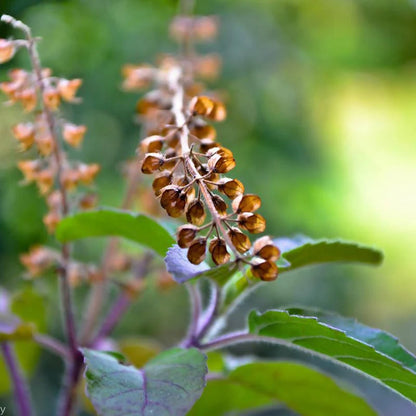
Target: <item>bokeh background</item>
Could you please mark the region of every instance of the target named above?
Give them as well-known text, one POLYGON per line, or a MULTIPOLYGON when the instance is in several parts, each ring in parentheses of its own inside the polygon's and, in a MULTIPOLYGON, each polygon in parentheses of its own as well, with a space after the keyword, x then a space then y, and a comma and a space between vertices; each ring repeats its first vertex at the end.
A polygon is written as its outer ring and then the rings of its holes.
MULTIPOLYGON (((277 236, 304 234, 314 237, 339 237, 377 246, 385 251, 385 263, 379 268, 345 265, 317 266, 286 275, 256 292, 234 313, 233 324, 241 326, 243 310, 258 305, 261 309, 291 304, 306 304, 337 311, 393 333, 412 351, 416 353, 416 265, 415 261, 416 199, 416 0, 202 0, 197 3, 197 13, 218 15, 221 27, 219 39, 201 49, 218 52, 223 58, 223 76, 211 86, 226 92, 229 114, 227 121, 218 126, 221 142, 234 151, 238 163, 234 174, 245 183, 247 190, 258 193, 263 199, 262 213, 268 220, 268 232, 277 236)), ((119 206, 124 184, 120 171, 121 161, 133 156, 139 137, 139 127, 132 121, 137 95, 122 92, 120 69, 124 63, 153 62, 158 52, 175 52, 175 44, 168 39, 168 25, 177 8, 176 0, 70 0, 66 1, 0 0, 0 11, 24 20, 42 40, 39 47, 43 63, 61 76, 83 78, 82 105, 64 110, 75 123, 88 125, 88 135, 78 157, 85 161, 101 163, 102 169, 97 184, 102 205, 119 206)), ((11 292, 21 286, 22 269, 17 256, 32 245, 49 241, 41 221, 45 206, 34 187, 19 187, 20 175, 15 166, 18 156, 9 128, 23 117, 16 107, 2 107, 0 111, 0 283, 11 292)), ((176 288, 157 297, 151 291, 135 304, 116 333, 117 337, 139 333, 155 338, 165 346, 180 340, 186 325, 186 295, 182 288, 176 288)), ((39 414, 49 414, 58 386, 62 365, 49 354, 43 353, 32 378, 39 414)), ((58 301, 50 279, 40 284, 48 297, 49 327, 59 337, 58 301)), ((97 260, 102 241, 77 248, 82 259, 97 260)), ((0 79, 5 80, 7 69, 28 63, 22 53, 13 62, 0 68, 0 79)), ((0 25, 0 38, 13 35, 5 25, 0 25)), ((79 288, 77 302, 85 295, 85 288, 79 288)))

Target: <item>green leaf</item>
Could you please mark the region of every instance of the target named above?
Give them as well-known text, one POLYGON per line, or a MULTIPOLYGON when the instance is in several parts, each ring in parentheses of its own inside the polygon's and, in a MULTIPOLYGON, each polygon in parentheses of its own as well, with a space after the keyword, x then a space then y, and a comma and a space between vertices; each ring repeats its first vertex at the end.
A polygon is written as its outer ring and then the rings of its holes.
POLYGON ((319 321, 317 318, 292 315, 287 311, 272 310, 261 314, 253 310, 249 316, 249 329, 251 333, 273 338, 285 345, 308 351, 313 351, 325 357, 347 365, 360 371, 365 374, 378 380, 398 393, 411 400, 416 402, 416 373, 405 367, 403 363, 387 355, 376 347, 349 336, 344 332, 319 321))
POLYGON ((414 355, 403 346, 399 342, 397 338, 391 334, 376 328, 369 327, 360 323, 355 318, 346 318, 335 313, 316 309, 309 309, 295 307, 285 309, 291 315, 315 317, 321 322, 340 330, 344 331, 348 336, 356 339, 373 346, 378 351, 399 362, 404 366, 416 372, 416 356, 414 355))
POLYGON ((361 398, 357 397, 339 386, 329 377, 313 369, 294 362, 263 362, 244 365, 232 371, 226 379, 218 379, 210 380, 201 398, 189 413, 190 416, 221 416, 233 411, 237 412, 282 403, 303 416, 326 416, 330 415, 343 416, 359 415, 364 416, 376 416, 376 412, 361 398))
MULTIPOLYGON (((3 310, 0 319, 0 340, 7 339, 15 341, 15 352, 20 365, 25 372, 26 376, 31 374, 35 367, 40 354, 40 348, 31 340, 35 332, 44 332, 46 327, 46 311, 44 298, 33 290, 31 286, 27 286, 26 288, 12 296, 11 299, 4 299, 5 303, 9 303, 7 310, 3 310)), ((4 365, 3 360, 0 360, 0 394, 8 392, 11 386, 7 370, 4 365)))
POLYGON ((379 265, 383 259, 383 255, 381 251, 375 248, 361 245, 357 243, 338 240, 329 240, 325 239, 317 240, 313 240, 303 237, 291 240, 286 238, 274 239, 275 242, 282 252, 282 257, 290 263, 290 265, 280 267, 281 273, 287 271, 313 264, 339 262, 354 262, 375 265, 379 265))
POLYGON ((166 229, 160 223, 148 216, 141 214, 133 214, 127 211, 108 209, 103 208, 95 211, 82 212, 68 217, 62 220, 57 227, 56 235, 58 240, 62 242, 66 242, 89 237, 112 236, 123 237, 138 243, 153 250, 160 255, 164 256, 171 245, 175 242, 173 238, 166 229))
POLYGON ((219 266, 210 268, 208 264, 204 262, 198 265, 195 265, 189 262, 187 258, 187 249, 181 249, 176 243, 174 246, 170 247, 166 256, 165 259, 167 270, 178 283, 183 283, 192 279, 207 278, 211 278, 221 285, 225 284, 230 277, 237 271, 237 265, 234 263, 229 263, 219 266))
POLYGON ((188 412, 201 395, 205 385, 205 376, 207 371, 205 355, 196 349, 185 349, 175 348, 164 352, 148 362, 144 368, 139 370, 134 367, 120 364, 114 357, 102 352, 86 349, 82 349, 87 367, 86 375, 87 387, 87 393, 99 415, 104 416, 125 416, 129 415, 146 416, 150 415, 167 416, 183 416, 188 412))

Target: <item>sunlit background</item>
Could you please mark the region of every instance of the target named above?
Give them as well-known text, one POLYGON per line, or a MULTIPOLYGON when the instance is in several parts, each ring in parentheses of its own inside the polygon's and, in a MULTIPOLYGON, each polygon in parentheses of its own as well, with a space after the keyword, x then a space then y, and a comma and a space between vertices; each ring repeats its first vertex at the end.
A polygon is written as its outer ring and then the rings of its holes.
MULTIPOLYGON (((234 174, 245 183, 246 189, 259 194, 263 200, 262 214, 268 219, 268 232, 276 236, 302 234, 314 237, 340 237, 373 245, 385 250, 385 262, 381 268, 368 268, 357 266, 317 266, 289 274, 259 290, 246 301, 243 309, 257 305, 261 308, 295 304, 313 305, 337 311, 393 333, 412 351, 416 353, 416 214, 416 0, 202 0, 197 3, 197 13, 219 15, 221 27, 219 38, 202 50, 216 51, 223 56, 223 76, 210 86, 226 92, 229 114, 227 121, 218 127, 221 142, 234 151, 238 163, 234 174)), ((117 206, 121 199, 123 184, 120 168, 122 160, 133 156, 139 135, 139 127, 133 123, 134 106, 138 96, 122 92, 120 70, 124 63, 151 62, 159 52, 175 52, 175 45, 168 40, 167 26, 176 9, 176 0, 70 0, 66 1, 0 0, 0 11, 22 19, 41 37, 40 51, 44 64, 61 76, 83 78, 82 105, 64 110, 76 123, 88 125, 88 134, 79 158, 89 162, 97 161, 103 168, 98 181, 101 204, 117 206)), ((17 257, 32 245, 48 239, 41 222, 45 207, 34 188, 19 187, 20 175, 15 166, 19 156, 9 128, 23 117, 17 108, 2 107, 0 113, 0 282, 11 291, 21 285, 22 268, 17 257)), ((180 338, 186 325, 186 296, 181 288, 175 288, 154 303, 154 293, 148 294, 134 306, 116 334, 120 337, 141 332, 168 346, 180 338)), ((35 373, 33 383, 43 397, 54 397, 61 368, 59 362, 45 353, 35 373)), ((0 79, 5 80, 7 69, 28 63, 22 53, 16 59, 0 69, 0 79)), ((98 242, 90 248, 83 244, 82 256, 91 260, 99 258, 98 242)), ((59 336, 57 312, 50 313, 50 327, 59 336)), ((2 24, 0 38, 13 34, 2 24)), ((50 404, 45 400, 38 405, 48 414, 50 404)), ((58 308, 56 296, 49 308, 58 308)))

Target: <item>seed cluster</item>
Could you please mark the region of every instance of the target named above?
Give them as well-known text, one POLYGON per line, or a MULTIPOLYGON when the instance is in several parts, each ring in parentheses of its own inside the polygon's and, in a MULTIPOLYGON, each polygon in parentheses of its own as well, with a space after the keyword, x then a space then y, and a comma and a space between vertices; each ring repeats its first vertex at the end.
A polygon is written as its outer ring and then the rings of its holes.
POLYGON ((252 274, 256 277, 267 281, 276 279, 279 272, 275 262, 281 253, 269 237, 261 237, 253 243, 245 232, 256 234, 265 232, 266 220, 257 212, 261 205, 261 199, 255 194, 246 193, 241 181, 228 175, 236 164, 232 151, 218 143, 216 129, 209 123, 223 121, 227 114, 226 108, 216 94, 204 92, 204 86, 195 81, 195 77, 211 76, 218 70, 219 61, 216 56, 214 65, 212 56, 208 59, 200 56, 193 50, 191 41, 208 40, 217 33, 216 19, 208 17, 186 17, 175 18, 171 27, 171 33, 174 39, 181 43, 184 52, 180 57, 164 56, 157 67, 146 65, 127 65, 123 71, 125 89, 133 91, 154 85, 153 89, 138 101, 137 112, 140 120, 150 126, 147 137, 141 141, 138 150, 142 156, 141 173, 155 175, 152 185, 154 193, 167 214, 172 217, 185 217, 188 223, 178 228, 177 239, 179 247, 187 249, 187 257, 192 264, 200 264, 209 252, 214 263, 220 265, 233 260, 251 265, 252 274))
MULTIPOLYGON (((24 177, 23 184, 35 183, 41 195, 45 197, 48 211, 42 220, 51 234, 63 216, 68 214, 71 208, 88 209, 96 205, 96 195, 89 189, 100 169, 98 164, 87 164, 80 161, 69 160, 64 150, 65 146, 76 148, 80 146, 87 130, 86 126, 73 124, 63 119, 58 112, 62 102, 75 103, 80 101, 75 95, 83 82, 79 79, 67 79, 54 76, 49 68, 42 68, 36 48, 36 39, 31 37, 30 29, 21 22, 4 15, 2 20, 23 31, 27 35, 25 39, 10 40, 0 39, 0 63, 9 61, 19 48, 27 49, 32 63, 32 70, 12 69, 8 74, 10 80, 0 83, 0 89, 8 98, 7 105, 21 104, 25 113, 31 113, 31 119, 17 124, 12 129, 13 135, 18 143, 20 152, 30 152, 33 157, 18 161, 18 166, 24 177), (80 186, 85 186, 84 190, 68 200, 66 195, 80 186)), ((50 267, 57 264, 58 253, 46 247, 35 247, 21 258, 22 262, 31 276, 37 276, 50 267)), ((74 263, 68 265, 69 280, 74 283, 86 279, 91 280, 96 274, 92 267, 74 263)))

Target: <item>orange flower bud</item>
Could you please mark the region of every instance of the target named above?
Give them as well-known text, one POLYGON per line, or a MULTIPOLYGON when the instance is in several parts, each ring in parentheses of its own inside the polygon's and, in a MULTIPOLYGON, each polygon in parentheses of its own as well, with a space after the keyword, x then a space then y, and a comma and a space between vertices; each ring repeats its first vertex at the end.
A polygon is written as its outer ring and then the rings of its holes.
POLYGON ((149 153, 149 152, 153 153, 160 152, 163 146, 163 137, 157 135, 153 135, 148 137, 143 140, 142 141, 140 145, 141 149, 144 153, 149 153))
POLYGON ((230 255, 227 250, 226 244, 224 240, 219 238, 216 238, 212 239, 209 246, 209 250, 211 254, 213 260, 216 265, 227 263, 230 259, 230 255))
POLYGON ((251 194, 247 194, 245 195, 241 195, 237 197, 233 200, 232 205, 234 212, 238 213, 245 212, 253 212, 259 209, 261 205, 261 200, 257 195, 251 194))
POLYGON ((55 143, 54 138, 48 135, 42 135, 44 136, 36 137, 35 139, 36 145, 38 150, 40 154, 44 156, 48 156, 54 151, 55 147, 55 143))
POLYGON ((49 88, 46 88, 43 94, 43 101, 45 106, 49 109, 53 111, 57 110, 59 106, 60 102, 60 96, 58 90, 52 87, 47 87, 49 88))
POLYGON ((225 202, 220 196, 216 195, 212 195, 212 200, 215 207, 217 211, 220 215, 226 215, 227 213, 227 209, 228 205, 225 202))
POLYGON ((26 150, 28 149, 33 145, 35 137, 35 131, 34 127, 32 123, 19 123, 13 127, 13 134, 18 141, 20 142, 22 150, 26 150))
POLYGON ((29 183, 35 180, 40 167, 40 164, 38 160, 22 160, 24 161, 19 161, 17 165, 19 169, 25 177, 25 181, 29 183))
POLYGON ((83 125, 76 125, 69 123, 65 123, 63 127, 63 137, 66 142, 70 145, 74 147, 79 147, 82 141, 87 130, 87 127, 83 125))
POLYGON ((163 164, 164 160, 164 158, 162 154, 158 153, 147 153, 143 161, 141 169, 142 173, 146 174, 150 174, 161 168, 163 164))
POLYGON ((11 41, 4 39, 0 39, 0 63, 4 63, 10 60, 14 56, 15 52, 15 47, 12 41, 11 41))
POLYGON ((265 231, 266 226, 266 222, 262 215, 245 212, 238 216, 239 226, 243 229, 248 231, 254 234, 260 233, 265 231))
POLYGON ((48 193, 49 192, 53 185, 54 180, 54 176, 51 170, 49 169, 44 169, 36 174, 35 179, 36 183, 41 194, 44 195, 48 193))
POLYGON ((82 83, 82 80, 80 79, 66 80, 68 79, 60 79, 57 86, 57 89, 62 99, 69 102, 74 101, 75 96, 78 90, 82 83))
POLYGON ((100 168, 99 164, 94 163, 92 164, 80 164, 78 168, 79 180, 81 182, 85 184, 86 185, 90 185, 94 180, 96 176, 99 172, 100 168))
POLYGON ((193 264, 199 264, 205 259, 206 253, 206 247, 207 243, 205 237, 200 237, 193 241, 189 247, 187 255, 188 260, 193 264))
POLYGON ((198 228, 196 226, 187 224, 178 228, 177 235, 177 240, 179 247, 184 248, 188 248, 194 240, 198 232, 198 228))
POLYGON ((232 227, 232 229, 228 231, 228 234, 236 250, 240 252, 240 253, 244 253, 248 251, 251 247, 251 243, 249 237, 238 229, 237 227, 232 227))
POLYGON ((18 93, 16 93, 16 98, 21 101, 25 111, 29 112, 35 109, 37 103, 37 99, 36 92, 34 88, 28 88, 18 93))
POLYGON ((244 193, 244 185, 237 179, 223 178, 219 180, 218 190, 228 196, 230 199, 234 199, 244 193))
POLYGON ((260 238, 255 241, 253 247, 253 251, 254 255, 258 256, 266 260, 273 261, 277 261, 280 256, 280 250, 275 246, 273 242, 269 236, 265 236, 260 238))
POLYGON ((62 174, 62 182, 65 189, 69 191, 75 189, 77 186, 80 179, 80 175, 78 170, 76 169, 66 169, 62 174))
POLYGON ((166 170, 165 170, 155 178, 152 184, 152 187, 156 196, 160 195, 162 189, 171 184, 172 180, 172 175, 170 171, 166 170))
POLYGON ((206 216, 206 212, 205 211, 203 202, 199 199, 192 201, 188 206, 186 212, 186 217, 188 222, 195 225, 199 226, 203 224, 205 220, 206 216))
POLYGON ((262 259, 253 259, 251 269, 253 276, 260 279, 264 281, 272 281, 276 279, 278 275, 278 269, 277 265, 273 262, 262 259))

